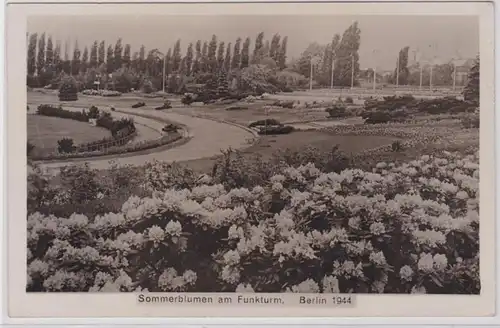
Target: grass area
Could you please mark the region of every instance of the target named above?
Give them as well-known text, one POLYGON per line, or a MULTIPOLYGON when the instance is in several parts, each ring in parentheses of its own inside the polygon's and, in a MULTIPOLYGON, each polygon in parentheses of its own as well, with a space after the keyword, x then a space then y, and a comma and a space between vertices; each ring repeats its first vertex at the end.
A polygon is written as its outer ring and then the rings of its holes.
MULTIPOLYGON (((333 147, 338 146, 340 151, 346 154, 355 154, 361 151, 386 145, 390 145, 394 141, 401 139, 390 136, 347 136, 337 135, 323 131, 297 131, 287 135, 262 136, 257 143, 242 151, 245 157, 249 158, 258 155, 264 160, 270 159, 276 154, 289 150, 293 152, 310 147, 314 148, 322 152, 327 152, 331 151, 333 147)), ((193 170, 201 172, 209 172, 217 158, 208 158, 183 162, 183 163, 193 170)))
POLYGON ((93 126, 88 123, 81 122, 69 119, 64 119, 60 118, 35 115, 27 115, 27 126, 28 140, 36 147, 34 151, 46 151, 50 152, 58 147, 57 141, 63 138, 72 138, 75 144, 83 143, 98 140, 106 137, 110 137, 111 133, 107 130, 103 128, 93 126))

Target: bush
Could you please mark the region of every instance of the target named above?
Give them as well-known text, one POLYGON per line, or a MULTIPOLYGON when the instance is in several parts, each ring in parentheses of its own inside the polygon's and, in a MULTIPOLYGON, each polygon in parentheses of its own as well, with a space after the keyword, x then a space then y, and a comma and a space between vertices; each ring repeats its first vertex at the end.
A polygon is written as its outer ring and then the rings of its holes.
POLYGON ((294 105, 294 101, 278 100, 274 102, 273 105, 274 106, 285 108, 292 109, 294 105))
POLYGON ((57 107, 50 105, 42 105, 44 104, 38 106, 37 110, 37 114, 39 115, 71 119, 83 122, 88 122, 89 118, 85 111, 80 112, 76 111, 64 110, 61 106, 57 107))
POLYGON ((288 134, 294 131, 294 129, 292 126, 280 125, 271 125, 269 126, 261 126, 259 129, 258 133, 262 135, 273 135, 288 134))
POLYGON ((325 109, 325 111, 330 115, 327 117, 332 118, 341 118, 345 117, 350 116, 348 112, 347 111, 345 106, 335 104, 325 109))
POLYGON ((58 140, 58 152, 61 153, 72 153, 77 149, 75 148, 73 139, 69 138, 65 138, 58 140))
POLYGON ((248 110, 248 107, 242 106, 228 106, 230 107, 226 107, 225 110, 228 111, 244 110, 248 110))
POLYGON ((181 129, 182 129, 181 127, 175 124, 167 124, 169 125, 165 125, 162 129, 162 131, 167 133, 172 132, 176 132, 181 129))
POLYGON ((132 108, 137 108, 144 107, 145 105, 145 103, 143 102, 139 102, 137 103, 133 105, 132 104, 132 108))
POLYGON ((263 119, 265 120, 260 120, 253 122, 248 125, 249 128, 260 126, 271 125, 282 125, 278 120, 274 119, 263 119))
POLYGON ((95 119, 99 118, 100 114, 99 109, 95 106, 91 106, 89 110, 88 115, 87 115, 89 119, 95 119))
POLYGON ((59 90, 59 100, 62 101, 74 101, 78 100, 78 94, 77 96, 78 90, 77 81, 72 77, 67 77, 62 80, 59 90))
POLYGON ((349 104, 353 104, 354 102, 352 97, 348 96, 347 98, 346 96, 345 103, 349 104))
POLYGON ((163 105, 158 107, 155 107, 155 110, 159 110, 168 109, 172 108, 171 103, 171 102, 167 100, 168 101, 165 101, 163 105))
POLYGON ((403 144, 399 141, 395 141, 391 144, 391 148, 393 152, 399 152, 403 150, 404 148, 403 149, 403 144))
POLYGON ((425 156, 402 166, 379 163, 374 172, 348 169, 338 173, 327 174, 311 164, 297 167, 283 167, 261 184, 252 188, 229 188, 216 182, 215 177, 205 175, 198 179, 190 172, 179 170, 179 176, 172 174, 166 163, 152 164, 145 169, 154 194, 149 197, 131 197, 115 212, 92 217, 75 213, 68 217, 57 217, 29 211, 27 222, 27 291, 47 292, 231 292, 376 293, 479 294, 481 288, 479 276, 479 165, 477 156, 436 158, 425 156), (456 173, 451 176, 438 173, 450 170, 456 173))
POLYGON ((187 93, 185 93, 181 100, 182 104, 187 105, 189 105, 193 103, 194 102, 196 102, 195 98, 196 98, 194 94, 187 93))
POLYGON ((408 115, 404 110, 398 110, 396 111, 380 111, 362 112, 361 117, 365 120, 364 123, 367 124, 380 124, 392 122, 403 122, 407 119, 408 115))

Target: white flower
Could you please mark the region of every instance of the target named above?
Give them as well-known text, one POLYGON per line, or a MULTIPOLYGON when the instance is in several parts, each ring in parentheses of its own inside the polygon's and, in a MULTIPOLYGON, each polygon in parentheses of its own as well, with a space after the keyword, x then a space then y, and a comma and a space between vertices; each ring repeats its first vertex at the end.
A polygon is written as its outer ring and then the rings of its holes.
POLYGON ((442 254, 435 254, 433 258, 433 264, 435 269, 439 271, 446 269, 447 265, 448 265, 448 261, 446 256, 442 254))
POLYGON ((460 191, 456 194, 457 199, 464 200, 469 198, 469 196, 467 192, 462 190, 460 191))
POLYGON ((408 265, 404 265, 406 266, 401 267, 399 274, 401 279, 407 281, 411 281, 414 273, 412 269, 408 265))
POLYGON ((252 288, 250 284, 245 284, 241 283, 236 287, 235 292, 238 293, 253 293, 255 292, 253 288, 252 288))
POLYGON ((272 191, 275 192, 281 192, 283 190, 283 186, 280 182, 276 182, 272 184, 272 191))
POLYGON ((412 286, 411 293, 414 294, 426 294, 427 292, 425 288, 425 287, 422 286, 418 287, 414 286, 413 288, 412 286))
POLYGON ((319 286, 315 281, 311 279, 307 279, 299 284, 287 289, 287 292, 300 293, 319 293, 319 286))
POLYGON ((197 280, 197 275, 194 271, 190 270, 186 270, 183 274, 182 278, 183 278, 186 284, 188 284, 193 285, 197 280))
POLYGON ((226 264, 227 265, 237 265, 240 261, 240 255, 237 251, 231 250, 227 252, 226 252, 223 257, 226 264))
POLYGON ((380 235, 385 233, 386 232, 384 224, 379 222, 375 222, 371 224, 369 228, 371 233, 374 235, 380 235))
POLYGON ((331 276, 325 276, 322 281, 323 291, 323 293, 340 293, 339 284, 337 277, 331 276))
POLYGON ((370 253, 369 258, 370 261, 375 264, 381 266, 386 264, 387 263, 384 255, 382 251, 378 251, 380 252, 374 252, 370 253))
POLYGON ((350 228, 357 229, 359 228, 361 221, 362 220, 358 217, 352 217, 348 219, 348 224, 350 228))
POLYGON ((155 225, 148 229, 148 236, 149 240, 155 242, 153 243, 158 243, 164 240, 165 236, 165 231, 161 228, 160 227, 155 225))
POLYGON ((429 273, 434 271, 434 262, 433 258, 431 254, 423 253, 422 253, 419 260, 417 265, 419 270, 424 272, 425 273, 429 273))
POLYGON ((233 267, 229 266, 224 266, 222 270, 220 275, 222 280, 230 284, 235 284, 239 282, 240 278, 240 274, 239 270, 233 267))
POLYGON ((166 234, 177 237, 181 236, 182 230, 182 225, 177 221, 171 221, 166 225, 165 230, 166 234))

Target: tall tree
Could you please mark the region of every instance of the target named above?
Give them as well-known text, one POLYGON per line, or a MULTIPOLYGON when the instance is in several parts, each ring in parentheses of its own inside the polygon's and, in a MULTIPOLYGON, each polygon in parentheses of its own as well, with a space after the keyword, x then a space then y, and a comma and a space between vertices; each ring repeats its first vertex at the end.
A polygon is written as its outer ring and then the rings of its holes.
POLYGON ((471 68, 468 75, 468 80, 463 92, 464 100, 469 101, 479 106, 480 102, 480 58, 478 54, 474 63, 474 64, 471 68))
POLYGON ((79 50, 78 41, 75 41, 75 45, 73 51, 72 68, 72 73, 73 75, 77 75, 79 73, 81 64, 81 51, 79 50))
POLYGON ((287 54, 286 56, 287 50, 287 45, 288 37, 286 36, 282 39, 281 46, 279 49, 278 58, 277 63, 279 68, 282 70, 286 68, 286 64, 287 54))
POLYGON ((195 75, 199 73, 201 68, 201 56, 202 58, 201 49, 201 40, 198 40, 196 43, 195 49, 196 55, 195 53, 195 58, 193 62, 192 71, 192 75, 195 75))
POLYGON ((123 63, 127 68, 130 67, 131 57, 131 46, 130 44, 126 44, 124 48, 123 57, 123 63))
POLYGON ((243 68, 248 67, 250 58, 249 59, 250 54, 249 52, 250 46, 250 42, 251 42, 249 37, 248 36, 243 44, 243 45, 241 53, 241 63, 240 67, 243 68))
POLYGON ((208 46, 208 55, 207 53, 208 65, 209 71, 213 73, 216 72, 217 68, 217 60, 216 56, 217 48, 217 39, 216 35, 213 35, 211 40, 208 46))
POLYGON ((322 62, 322 66, 320 72, 319 82, 324 85, 329 85, 331 82, 332 65, 335 58, 335 54, 337 50, 340 40, 340 35, 336 34, 333 38, 331 43, 327 45, 325 49, 322 62))
POLYGON ((55 71, 55 72, 59 73, 62 69, 61 50, 61 45, 60 41, 57 41, 54 49, 53 56, 53 60, 55 71))
POLYGON ((228 43, 226 50, 226 53, 224 61, 224 69, 227 73, 228 72, 231 70, 231 43, 228 43))
POLYGON ((122 67, 122 61, 123 51, 122 40, 120 37, 115 44, 114 53, 114 62, 113 64, 114 70, 117 70, 122 67))
POLYGON ((99 45, 98 56, 98 64, 101 65, 105 63, 106 59, 106 54, 105 41, 101 41, 99 45))
POLYGON ((394 71, 393 78, 394 83, 401 85, 407 85, 408 83, 409 71, 408 66, 408 62, 409 48, 410 47, 406 46, 399 51, 395 69, 394 71))
POLYGON ((169 48, 165 57, 166 65, 166 67, 165 72, 167 76, 171 74, 173 70, 172 69, 172 63, 171 59, 172 55, 172 50, 173 49, 169 48))
POLYGON ((217 54, 217 69, 220 70, 224 67, 224 57, 225 43, 220 41, 217 54))
POLYGON ((99 41, 95 40, 91 47, 90 54, 89 66, 92 68, 97 68, 98 64, 98 42, 99 41))
POLYGON ((138 66, 139 72, 143 74, 145 73, 146 66, 145 61, 145 55, 146 57, 145 50, 145 46, 143 45, 142 44, 139 51, 138 66))
POLYGON ((344 32, 337 51, 334 74, 335 85, 342 86, 350 86, 352 83, 357 84, 357 76, 359 72, 359 55, 358 53, 360 45, 360 30, 358 26, 358 22, 355 22, 347 28, 344 32))
POLYGON ((255 43, 252 61, 254 63, 258 63, 264 56, 264 52, 263 54, 264 48, 264 32, 260 32, 257 36, 255 43))
POLYGON ((81 72, 85 72, 88 66, 89 56, 88 48, 86 47, 85 46, 82 56, 80 70, 81 72))
POLYGON ((54 63, 53 56, 53 43, 52 38, 53 37, 49 36, 47 42, 46 50, 45 52, 45 56, 46 66, 47 66, 51 67, 54 63))
POLYGON ((193 50, 193 45, 194 44, 190 43, 187 49, 187 51, 184 62, 184 71, 187 76, 191 76, 192 74, 193 59, 194 55, 193 50))
POLYGON ((113 73, 114 69, 114 50, 112 46, 113 45, 108 45, 107 51, 106 62, 106 72, 109 74, 113 73))
POLYGON ((37 68, 38 74, 42 74, 41 73, 45 67, 45 33, 43 33, 40 37, 38 41, 38 49, 37 64, 37 68))
POLYGON ((172 56, 172 69, 174 72, 180 70, 180 66, 182 58, 181 53, 181 39, 177 40, 174 46, 172 56))
POLYGON ((262 50, 262 57, 269 57, 270 53, 270 44, 269 40, 266 40, 266 41, 262 50))
POLYGON ((37 41, 37 37, 38 37, 36 33, 30 35, 27 53, 27 72, 29 76, 33 76, 35 74, 36 70, 36 55, 37 41))
POLYGON ((269 55, 277 64, 279 60, 279 54, 280 40, 280 36, 279 34, 275 34, 272 39, 269 51, 269 55))
POLYGON ((240 50, 241 46, 241 38, 237 38, 234 48, 231 66, 232 69, 238 69, 240 68, 241 58, 240 50))
POLYGON ((201 72, 206 73, 209 71, 210 65, 209 67, 208 48, 208 43, 205 41, 203 44, 201 60, 200 61, 201 72))

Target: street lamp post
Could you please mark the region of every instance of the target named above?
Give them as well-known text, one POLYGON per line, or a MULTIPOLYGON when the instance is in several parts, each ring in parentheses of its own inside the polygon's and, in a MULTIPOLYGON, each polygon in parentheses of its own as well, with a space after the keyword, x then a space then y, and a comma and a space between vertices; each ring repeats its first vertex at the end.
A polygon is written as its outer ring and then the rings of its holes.
POLYGON ((164 94, 165 92, 165 86, 166 78, 165 80, 166 66, 166 53, 163 60, 163 65, 162 82, 162 88, 164 94))
POLYGON ((311 57, 310 64, 310 91, 312 91, 313 79, 313 57, 311 57))
POLYGON ((396 80, 396 88, 400 87, 399 86, 399 79, 400 63, 400 57, 398 53, 397 63, 396 80))
POLYGON ((455 91, 456 87, 456 65, 457 64, 453 63, 453 91, 455 91))
POLYGON ((423 89, 422 88, 423 76, 423 67, 422 63, 419 63, 420 69, 420 79, 419 90, 423 89))
POLYGON ((334 69, 335 63, 335 59, 332 59, 331 77, 331 89, 333 89, 334 84, 333 80, 334 76, 334 69))

